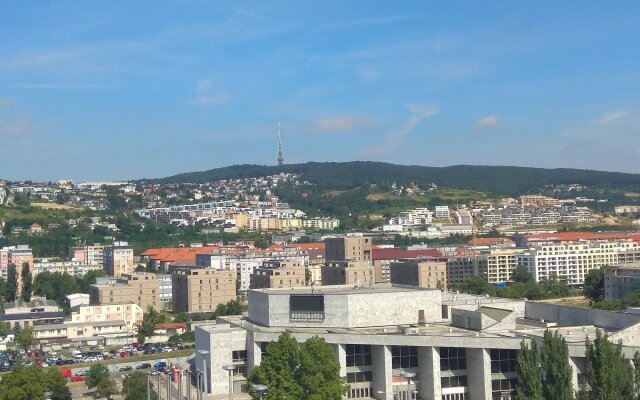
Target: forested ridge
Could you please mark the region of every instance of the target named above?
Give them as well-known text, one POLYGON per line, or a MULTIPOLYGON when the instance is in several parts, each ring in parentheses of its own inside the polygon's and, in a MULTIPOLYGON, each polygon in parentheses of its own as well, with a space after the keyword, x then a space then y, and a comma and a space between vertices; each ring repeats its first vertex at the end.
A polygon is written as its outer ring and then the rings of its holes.
POLYGON ((640 174, 562 168, 550 169, 526 167, 457 165, 445 167, 410 166, 376 162, 355 161, 351 162, 313 162, 280 166, 236 165, 199 172, 184 173, 160 179, 154 181, 165 183, 201 183, 225 179, 267 176, 284 172, 301 174, 303 179, 317 186, 318 190, 346 190, 369 184, 388 184, 392 182, 406 185, 412 183, 423 185, 434 183, 447 188, 470 189, 498 195, 515 196, 531 192, 547 185, 576 184, 607 189, 640 190, 640 174))

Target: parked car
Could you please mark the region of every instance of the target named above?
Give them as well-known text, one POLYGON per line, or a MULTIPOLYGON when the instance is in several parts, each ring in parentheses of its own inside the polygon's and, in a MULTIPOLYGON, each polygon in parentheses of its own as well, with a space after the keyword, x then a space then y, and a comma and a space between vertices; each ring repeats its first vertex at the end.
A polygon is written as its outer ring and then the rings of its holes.
POLYGON ((60 373, 63 378, 68 378, 72 376, 72 370, 70 369, 62 369, 61 368, 60 373))
POLYGON ((120 368, 119 369, 120 372, 131 371, 132 369, 132 368, 129 364, 128 366, 124 366, 120 368))
POLYGON ((136 369, 148 369, 152 367, 153 366, 149 363, 143 363, 136 366, 136 369))
POLYGON ((86 380, 86 376, 82 375, 75 375, 71 377, 71 381, 73 382, 77 382, 84 381, 86 380))
POLYGON ((159 371, 165 369, 167 365, 166 361, 160 361, 154 364, 154 368, 159 371))

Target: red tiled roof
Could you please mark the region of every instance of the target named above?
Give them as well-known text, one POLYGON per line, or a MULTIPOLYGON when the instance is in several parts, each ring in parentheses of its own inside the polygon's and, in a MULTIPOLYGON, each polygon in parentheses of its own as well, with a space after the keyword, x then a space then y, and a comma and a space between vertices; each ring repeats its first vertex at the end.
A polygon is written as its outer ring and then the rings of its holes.
POLYGON ((162 262, 172 262, 178 260, 178 259, 195 260, 196 254, 215 253, 219 252, 219 246, 205 246, 203 247, 182 247, 170 248, 148 249, 141 253, 142 256, 147 256, 154 260, 162 262))
POLYGON ((300 250, 306 250, 325 249, 325 243, 323 242, 317 242, 313 243, 304 243, 294 244, 293 246, 299 249, 300 250))
POLYGON ((418 250, 410 250, 395 248, 373 248, 372 251, 372 260, 387 260, 408 259, 420 257, 443 257, 439 250, 434 249, 418 250))

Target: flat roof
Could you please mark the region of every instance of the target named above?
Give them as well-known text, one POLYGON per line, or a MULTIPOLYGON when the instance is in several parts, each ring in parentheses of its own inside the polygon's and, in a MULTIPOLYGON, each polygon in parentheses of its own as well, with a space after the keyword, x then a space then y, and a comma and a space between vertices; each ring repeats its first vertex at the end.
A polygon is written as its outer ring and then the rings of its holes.
POLYGON ((249 291, 266 293, 272 295, 290 295, 313 294, 340 294, 344 295, 355 294, 390 293, 440 290, 412 286, 408 286, 385 284, 375 284, 371 286, 366 285, 362 285, 358 287, 351 285, 333 285, 308 287, 285 288, 263 289, 250 289, 249 291))

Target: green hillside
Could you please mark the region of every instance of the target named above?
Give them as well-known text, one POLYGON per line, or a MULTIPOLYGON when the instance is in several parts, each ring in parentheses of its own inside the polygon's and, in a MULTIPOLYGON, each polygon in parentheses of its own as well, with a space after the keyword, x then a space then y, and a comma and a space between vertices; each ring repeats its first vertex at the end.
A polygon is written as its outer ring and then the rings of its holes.
POLYGON ((574 183, 604 189, 614 189, 632 191, 640 191, 640 174, 635 174, 563 168, 554 169, 502 166, 482 166, 460 165, 445 167, 407 166, 376 162, 355 161, 338 163, 333 162, 294 164, 279 166, 240 165, 214 169, 208 171, 185 173, 157 180, 164 183, 200 183, 223 179, 265 176, 285 172, 300 173, 320 190, 347 190, 371 184, 388 186, 392 181, 402 185, 413 183, 423 186, 433 182, 440 187, 460 189, 469 189, 504 196, 515 196, 536 190, 546 185, 574 183))

